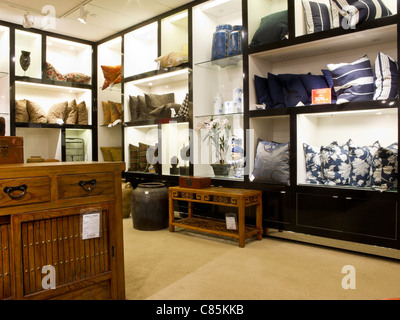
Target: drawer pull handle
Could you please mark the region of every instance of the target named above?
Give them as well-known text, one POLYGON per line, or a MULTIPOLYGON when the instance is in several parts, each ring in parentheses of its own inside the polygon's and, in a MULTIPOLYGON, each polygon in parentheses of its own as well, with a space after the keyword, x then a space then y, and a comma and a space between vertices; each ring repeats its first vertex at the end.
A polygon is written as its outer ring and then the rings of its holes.
POLYGON ((79 184, 85 191, 91 191, 96 187, 96 183, 97 183, 96 179, 92 179, 94 180, 84 181, 80 181, 79 184))
POLYGON ((18 199, 24 196, 26 192, 27 188, 27 187, 24 183, 23 185, 15 187, 5 187, 3 190, 4 192, 8 194, 8 196, 12 199, 18 199), (12 193, 16 191, 20 191, 21 193, 18 195, 13 195, 12 193))

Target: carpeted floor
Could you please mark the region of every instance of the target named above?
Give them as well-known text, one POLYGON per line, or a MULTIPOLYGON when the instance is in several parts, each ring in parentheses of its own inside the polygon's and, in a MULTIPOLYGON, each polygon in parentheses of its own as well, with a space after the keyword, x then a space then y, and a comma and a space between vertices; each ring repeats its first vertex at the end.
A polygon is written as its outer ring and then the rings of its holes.
POLYGON ((237 241, 189 231, 177 228, 177 232, 171 233, 166 229, 158 231, 141 231, 134 229, 131 218, 126 218, 124 222, 124 239, 126 298, 130 300, 214 300, 218 299, 231 300, 284 300, 289 299, 308 300, 359 299, 364 300, 400 297, 400 263, 396 260, 362 254, 292 241, 266 237, 261 242, 248 238, 245 248, 238 248, 237 241), (355 266, 355 289, 343 289, 341 280, 348 275, 342 272, 342 268, 347 265, 355 266))

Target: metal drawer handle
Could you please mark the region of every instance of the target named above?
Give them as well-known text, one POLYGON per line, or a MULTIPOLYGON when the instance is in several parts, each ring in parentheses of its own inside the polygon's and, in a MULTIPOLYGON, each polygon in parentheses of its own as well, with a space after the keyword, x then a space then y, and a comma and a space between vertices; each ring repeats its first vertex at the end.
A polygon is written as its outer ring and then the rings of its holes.
POLYGON ((3 190, 4 192, 8 194, 8 196, 12 199, 18 199, 24 196, 26 192, 27 188, 27 185, 23 184, 23 185, 15 187, 5 187, 3 190), (15 196, 11 194, 15 191, 19 191, 22 193, 20 194, 16 196, 15 196))
POLYGON ((79 186, 80 186, 86 191, 91 191, 96 187, 96 183, 97 183, 96 179, 92 179, 94 180, 85 181, 81 181, 79 182, 79 186))

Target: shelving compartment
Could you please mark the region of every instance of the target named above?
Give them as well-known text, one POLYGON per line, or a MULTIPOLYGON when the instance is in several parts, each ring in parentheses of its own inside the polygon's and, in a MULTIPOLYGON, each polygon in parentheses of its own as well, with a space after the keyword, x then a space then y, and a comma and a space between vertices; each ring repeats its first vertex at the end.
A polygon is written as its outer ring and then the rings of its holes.
POLYGON ((35 33, 16 29, 15 32, 15 50, 16 54, 15 59, 15 76, 21 76, 40 79, 42 78, 42 35, 35 33), (29 52, 30 62, 29 66, 26 71, 23 70, 20 63, 20 59, 22 51, 29 52))
POLYGON ((10 90, 9 92, 10 82, 9 70, 10 56, 9 52, 10 47, 9 42, 9 33, 10 31, 8 27, 0 26, 0 47, 4 49, 0 52, 0 117, 4 118, 6 122, 6 136, 10 135, 10 110, 9 106, 10 96, 10 90))

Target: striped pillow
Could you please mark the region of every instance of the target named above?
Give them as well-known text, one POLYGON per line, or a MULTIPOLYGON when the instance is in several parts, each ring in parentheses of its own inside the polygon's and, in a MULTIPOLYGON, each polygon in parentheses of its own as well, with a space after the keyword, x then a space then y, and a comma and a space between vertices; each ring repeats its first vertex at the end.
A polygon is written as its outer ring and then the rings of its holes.
POLYGON ((341 26, 345 28, 353 28, 357 25, 365 21, 372 20, 387 16, 392 15, 391 11, 386 7, 382 0, 331 0, 333 26, 337 27, 341 26))
POLYGON ((398 97, 398 64, 394 59, 387 55, 381 52, 379 52, 375 62, 375 89, 374 100, 394 99, 398 97))
POLYGON ((323 3, 305 0, 302 1, 303 5, 307 28, 307 32, 308 34, 320 31, 327 30, 331 28, 331 22, 330 11, 327 5, 323 3))
POLYGON ((372 100, 374 95, 374 77, 370 61, 366 55, 360 59, 350 63, 328 64, 327 66, 330 71, 331 72, 334 84, 334 89, 337 96, 337 104, 353 101, 372 100))

